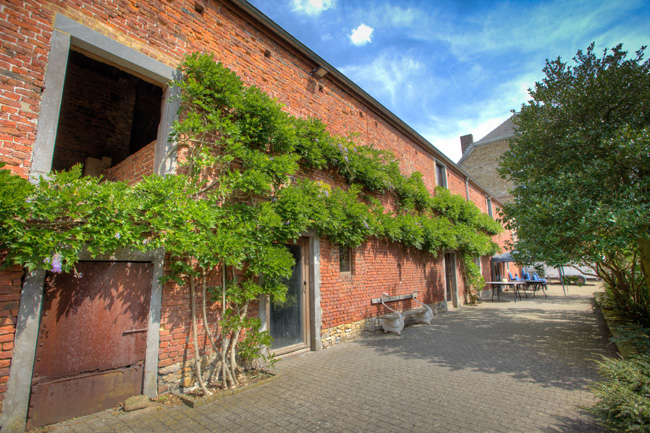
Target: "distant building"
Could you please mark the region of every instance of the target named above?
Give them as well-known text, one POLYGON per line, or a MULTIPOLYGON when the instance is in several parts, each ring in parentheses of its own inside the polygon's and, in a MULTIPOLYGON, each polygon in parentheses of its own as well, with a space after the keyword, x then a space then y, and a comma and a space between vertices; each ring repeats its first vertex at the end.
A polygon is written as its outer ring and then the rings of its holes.
POLYGON ((501 155, 509 149, 509 145, 508 140, 514 136, 514 129, 513 120, 516 114, 508 119, 499 126, 477 142, 473 142, 473 137, 471 134, 460 137, 462 150, 462 157, 457 164, 474 179, 488 190, 495 194, 493 198, 502 203, 506 203, 512 200, 512 195, 507 191, 512 187, 512 183, 501 178, 498 173, 497 169, 501 155))

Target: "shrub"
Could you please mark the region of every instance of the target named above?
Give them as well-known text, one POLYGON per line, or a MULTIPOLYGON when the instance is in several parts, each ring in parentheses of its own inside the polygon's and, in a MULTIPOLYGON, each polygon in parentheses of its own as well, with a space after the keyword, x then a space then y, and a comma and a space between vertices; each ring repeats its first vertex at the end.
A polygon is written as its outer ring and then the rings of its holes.
POLYGON ((606 359, 599 363, 599 371, 605 379, 594 386, 593 391, 599 400, 589 411, 595 415, 613 432, 650 432, 650 357, 642 354, 628 359, 606 359))

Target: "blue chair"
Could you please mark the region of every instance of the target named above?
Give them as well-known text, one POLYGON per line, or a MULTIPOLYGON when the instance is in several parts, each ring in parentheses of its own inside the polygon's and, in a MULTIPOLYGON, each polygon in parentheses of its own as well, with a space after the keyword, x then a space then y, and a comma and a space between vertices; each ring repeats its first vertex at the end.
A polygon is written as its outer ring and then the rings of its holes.
POLYGON ((547 294, 546 290, 547 280, 545 279, 540 278, 538 274, 534 273, 531 279, 535 282, 533 287, 534 291, 534 293, 538 290, 542 290, 545 296, 545 298, 547 298, 547 294))
MULTIPOLYGON (((515 297, 515 303, 518 294, 521 301, 521 294, 519 290, 519 285, 512 285, 512 287, 515 297)), ((516 273, 514 277, 513 277, 511 272, 508 272, 509 277, 509 281, 523 281, 516 273)), ((525 291, 525 285, 522 285, 524 289, 524 293, 525 291)))
POLYGON ((532 279, 536 281, 540 281, 546 284, 547 280, 545 279, 541 279, 537 273, 534 273, 532 279))

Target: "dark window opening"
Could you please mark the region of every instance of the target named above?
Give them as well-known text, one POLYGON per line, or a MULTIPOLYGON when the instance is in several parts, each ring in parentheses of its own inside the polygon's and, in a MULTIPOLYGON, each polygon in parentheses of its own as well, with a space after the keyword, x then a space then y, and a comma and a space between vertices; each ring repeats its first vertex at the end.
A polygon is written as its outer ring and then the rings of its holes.
POLYGON ((436 162, 435 166, 436 170, 436 185, 445 188, 447 188, 446 170, 445 166, 437 162, 436 162))
POLYGON ((351 251, 349 247, 339 246, 339 255, 340 273, 351 273, 352 268, 351 251))
POLYGON ((90 58, 79 52, 71 51, 69 56, 52 165, 52 170, 57 171, 69 169, 76 164, 84 165, 84 174, 97 175, 104 169, 115 166, 136 152, 156 140, 160 121, 163 92, 162 88, 115 67, 90 58))

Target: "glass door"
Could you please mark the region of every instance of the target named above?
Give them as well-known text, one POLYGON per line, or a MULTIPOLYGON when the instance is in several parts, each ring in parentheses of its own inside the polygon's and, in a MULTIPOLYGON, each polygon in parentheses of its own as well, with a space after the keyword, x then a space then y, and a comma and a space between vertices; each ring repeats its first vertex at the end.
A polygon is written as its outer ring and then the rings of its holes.
POLYGON ((291 277, 284 282, 288 287, 285 302, 271 301, 269 315, 269 327, 270 333, 274 340, 271 346, 272 349, 278 349, 288 347, 305 342, 305 313, 306 279, 304 275, 303 264, 303 245, 286 245, 293 256, 295 261, 292 271, 291 277))
POLYGON ((445 278, 446 290, 446 299, 448 307, 457 307, 457 292, 455 274, 456 267, 455 264, 455 255, 452 253, 445 253, 444 256, 445 278))

